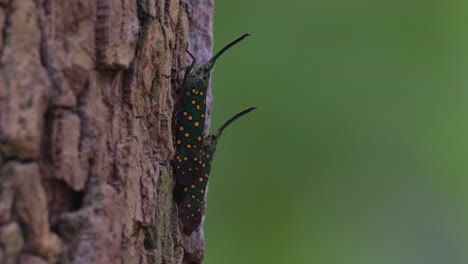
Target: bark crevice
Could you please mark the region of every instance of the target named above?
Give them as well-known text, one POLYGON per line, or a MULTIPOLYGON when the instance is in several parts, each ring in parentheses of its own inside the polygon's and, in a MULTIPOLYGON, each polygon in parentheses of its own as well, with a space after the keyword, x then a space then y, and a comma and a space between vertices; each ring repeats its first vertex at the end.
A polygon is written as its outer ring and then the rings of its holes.
MULTIPOLYGON (((84 0, 0 0, 0 123, 0 263, 184 263, 200 263, 203 259, 203 232, 188 239, 180 233, 176 206, 171 195, 175 182, 171 166, 174 151, 172 135, 172 120, 173 102, 171 80, 162 76, 189 61, 184 47, 189 43, 199 58, 209 57, 211 46, 201 48, 211 36, 211 27, 194 31, 182 0, 142 0, 136 1, 84 0), (204 35, 203 42, 192 36, 204 35)), ((200 0, 190 4, 193 14, 210 14, 212 5, 200 0)))

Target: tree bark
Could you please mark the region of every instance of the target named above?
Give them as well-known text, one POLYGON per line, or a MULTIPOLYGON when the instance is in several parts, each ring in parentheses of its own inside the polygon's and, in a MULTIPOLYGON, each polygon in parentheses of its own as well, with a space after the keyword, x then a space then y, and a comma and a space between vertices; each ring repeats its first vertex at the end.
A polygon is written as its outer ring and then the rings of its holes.
MULTIPOLYGON (((203 228, 186 237, 181 233, 172 192, 175 182, 171 164, 174 153, 172 131, 173 100, 171 80, 163 76, 191 63, 185 50, 187 45, 198 61, 205 61, 211 56, 213 0, 0 0, 0 263, 201 263, 204 255, 203 228)), ((207 101, 209 118, 211 99, 210 92, 207 101)))

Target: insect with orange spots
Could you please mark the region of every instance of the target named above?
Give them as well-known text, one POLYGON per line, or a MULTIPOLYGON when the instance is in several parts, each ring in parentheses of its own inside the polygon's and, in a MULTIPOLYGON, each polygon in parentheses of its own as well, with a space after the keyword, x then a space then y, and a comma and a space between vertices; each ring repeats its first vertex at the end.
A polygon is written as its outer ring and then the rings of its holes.
POLYGON ((244 34, 226 46, 213 56, 209 61, 195 69, 191 70, 195 62, 195 59, 187 70, 181 86, 182 93, 176 96, 176 100, 174 112, 175 118, 175 132, 176 152, 174 164, 175 175, 179 184, 183 186, 187 186, 193 183, 202 173, 201 152, 203 141, 205 123, 206 99, 208 84, 211 72, 217 59, 226 51, 250 35, 251 34, 244 34))
POLYGON ((201 221, 206 189, 211 168, 211 164, 216 150, 217 143, 224 129, 240 117, 256 109, 255 107, 251 107, 237 114, 221 126, 215 133, 211 134, 204 138, 202 153, 202 175, 189 186, 185 186, 183 190, 183 196, 182 201, 179 205, 179 213, 183 226, 184 233, 188 236, 200 225, 201 221))

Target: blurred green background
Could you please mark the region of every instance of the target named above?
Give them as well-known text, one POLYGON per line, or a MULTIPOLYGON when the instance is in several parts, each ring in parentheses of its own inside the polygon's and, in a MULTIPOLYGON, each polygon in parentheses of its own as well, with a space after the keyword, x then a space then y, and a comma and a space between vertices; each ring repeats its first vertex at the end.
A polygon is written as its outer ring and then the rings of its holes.
POLYGON ((235 123, 222 136, 215 159, 209 189, 208 209, 205 225, 207 248, 205 263, 306 263, 387 264, 468 263, 468 14, 468 1, 311 1, 297 0, 281 1, 240 0, 236 1, 217 1, 215 9, 215 52, 242 33, 249 32, 253 35, 218 60, 213 76, 214 105, 212 123, 212 131, 238 111, 250 106, 258 106, 257 110, 235 123))

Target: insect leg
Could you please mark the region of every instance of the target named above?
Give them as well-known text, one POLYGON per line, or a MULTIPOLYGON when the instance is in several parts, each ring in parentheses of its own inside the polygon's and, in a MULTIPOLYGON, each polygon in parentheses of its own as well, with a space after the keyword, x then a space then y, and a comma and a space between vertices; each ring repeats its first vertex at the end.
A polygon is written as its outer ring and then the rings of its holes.
POLYGON ((195 65, 196 61, 196 59, 193 54, 189 51, 189 43, 187 43, 186 52, 188 53, 192 60, 191 64, 188 67, 185 72, 183 80, 181 86, 186 83, 186 81, 192 70, 195 65))
POLYGON ((180 72, 185 71, 184 77, 182 83, 183 85, 194 66, 196 62, 196 60, 194 56, 188 49, 189 46, 187 42, 186 52, 188 53, 192 60, 191 64, 187 66, 181 68, 176 71, 170 75, 167 75, 163 74, 163 76, 169 79, 169 78, 173 78, 179 74, 180 72))

